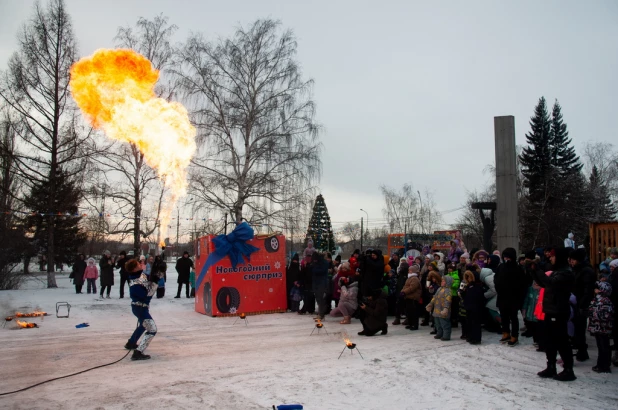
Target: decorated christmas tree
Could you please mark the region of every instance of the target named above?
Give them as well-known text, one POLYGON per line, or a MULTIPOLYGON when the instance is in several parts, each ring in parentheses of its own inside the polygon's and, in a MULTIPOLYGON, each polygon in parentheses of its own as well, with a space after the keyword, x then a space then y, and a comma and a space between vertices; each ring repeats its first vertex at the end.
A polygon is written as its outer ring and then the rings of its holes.
POLYGON ((306 237, 305 246, 311 238, 313 245, 319 252, 335 252, 335 243, 333 235, 331 221, 323 196, 320 193, 316 198, 306 237))

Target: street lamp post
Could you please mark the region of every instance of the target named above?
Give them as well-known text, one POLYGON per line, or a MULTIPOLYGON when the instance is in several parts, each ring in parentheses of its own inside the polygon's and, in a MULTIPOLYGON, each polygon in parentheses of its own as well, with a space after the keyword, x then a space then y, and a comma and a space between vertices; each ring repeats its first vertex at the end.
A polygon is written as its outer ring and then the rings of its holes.
MULTIPOLYGON (((368 214, 365 210, 361 209, 360 210, 366 214, 367 218, 367 230, 369 227, 369 221, 368 214)), ((362 235, 362 231, 361 229, 361 233, 362 235)))

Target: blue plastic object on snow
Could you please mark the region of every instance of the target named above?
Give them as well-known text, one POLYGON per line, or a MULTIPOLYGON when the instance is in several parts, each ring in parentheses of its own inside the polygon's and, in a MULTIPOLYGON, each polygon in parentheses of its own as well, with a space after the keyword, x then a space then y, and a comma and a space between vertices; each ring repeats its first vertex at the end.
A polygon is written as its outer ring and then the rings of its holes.
POLYGON ((302 410, 303 408, 304 407, 300 404, 283 404, 277 406, 277 410, 302 410))
POLYGON ((79 328, 89 327, 89 324, 87 323, 83 323, 79 324, 74 327, 79 328))

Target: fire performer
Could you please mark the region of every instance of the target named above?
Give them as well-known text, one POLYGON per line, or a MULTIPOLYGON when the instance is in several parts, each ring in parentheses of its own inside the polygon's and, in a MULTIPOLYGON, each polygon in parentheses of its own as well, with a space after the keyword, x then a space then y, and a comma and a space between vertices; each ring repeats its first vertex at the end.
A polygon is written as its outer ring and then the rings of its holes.
POLYGON ((149 304, 158 287, 158 276, 153 273, 149 278, 144 274, 138 261, 132 258, 125 264, 125 268, 129 274, 129 289, 133 314, 138 318, 138 324, 131 337, 125 345, 125 349, 135 349, 130 360, 146 360, 152 356, 144 354, 144 352, 155 335, 156 335, 157 329, 156 325, 149 312, 149 304), (137 343, 145 331, 145 335, 139 346, 137 343))

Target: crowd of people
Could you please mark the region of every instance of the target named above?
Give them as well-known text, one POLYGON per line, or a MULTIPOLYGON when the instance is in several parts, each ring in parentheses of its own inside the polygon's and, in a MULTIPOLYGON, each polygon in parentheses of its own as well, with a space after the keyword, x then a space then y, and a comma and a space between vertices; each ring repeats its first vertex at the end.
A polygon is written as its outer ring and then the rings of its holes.
MULTIPOLYGON (((125 251, 121 251, 118 256, 112 255, 110 251, 105 250, 97 265, 93 257, 86 259, 85 254, 79 254, 73 263, 69 277, 73 282, 76 294, 83 294, 82 290, 85 283, 87 294, 97 294, 97 279, 99 279, 100 298, 111 299, 111 289, 115 284, 115 270, 119 270, 120 281, 119 298, 124 298, 126 286, 130 286, 129 273, 126 268, 126 263, 133 258, 129 257, 125 251)), ((167 280, 167 263, 162 255, 150 256, 141 255, 136 259, 147 278, 157 278, 156 298, 161 298, 165 297, 165 288, 167 280)), ((188 252, 184 252, 183 256, 177 259, 175 267, 178 274, 177 284, 178 288, 175 298, 180 298, 183 286, 185 287, 185 297, 190 298, 195 297, 195 274, 193 262, 188 252)))
POLYGON ((520 256, 513 247, 491 253, 481 249, 468 252, 461 241, 454 239, 448 252, 432 251, 427 245, 417 251, 404 253, 403 249, 389 256, 383 255, 379 249, 355 250, 346 261, 315 249, 310 239, 302 255, 294 254, 287 269, 287 286, 290 310, 299 314, 317 314, 317 318, 324 319, 326 315, 342 317, 341 324, 350 324, 357 318, 363 328, 358 335, 372 336, 388 334, 387 316, 394 316, 393 326, 403 325, 412 332, 426 326, 435 339, 445 342, 451 340, 453 329, 461 328, 460 338, 473 345, 482 344, 483 331, 500 334, 499 342, 510 347, 517 347, 520 337, 520 316, 523 324, 521 336, 532 338, 537 351, 546 353, 547 366, 537 376, 564 381, 575 380, 574 359, 580 362, 589 361, 587 333, 594 337, 598 351, 597 363, 591 370, 600 373, 610 373, 612 364, 618 367, 618 317, 614 310, 618 300, 618 273, 618 249, 611 249, 609 258, 597 268, 590 265, 585 248, 547 247, 542 252, 530 251, 520 256), (559 373, 556 365, 562 365, 563 370, 559 373))

